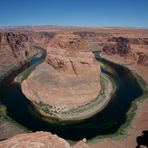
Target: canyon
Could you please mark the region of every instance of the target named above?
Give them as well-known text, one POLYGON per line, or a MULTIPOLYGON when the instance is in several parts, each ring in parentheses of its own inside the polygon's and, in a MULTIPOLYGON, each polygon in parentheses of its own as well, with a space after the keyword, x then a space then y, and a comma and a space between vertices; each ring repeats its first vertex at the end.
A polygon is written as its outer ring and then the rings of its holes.
POLYGON ((147 30, 140 29, 136 29, 104 28, 79 28, 74 29, 68 28, 69 29, 63 28, 54 28, 47 27, 44 31, 44 27, 40 28, 41 27, 31 27, 28 29, 24 28, 6 29, 1 29, 0 38, 0 47, 1 67, 5 65, 14 64, 20 63, 31 57, 32 55, 36 53, 36 49, 39 48, 47 49, 49 47, 68 49, 72 50, 85 51, 101 50, 108 54, 114 55, 118 55, 122 57, 128 57, 132 61, 141 65, 147 65, 144 63, 148 60, 146 55, 147 53, 148 39, 147 30))
MULTIPOLYGON (((31 100, 36 100, 38 97, 38 102, 42 101, 46 104, 52 105, 60 107, 66 106, 71 107, 75 107, 83 105, 95 99, 98 95, 101 88, 100 83, 100 67, 96 62, 94 56, 91 52, 97 51, 101 52, 104 57, 113 61, 127 66, 142 77, 148 84, 148 30, 140 29, 116 28, 90 28, 52 27, 36 27, 8 28, 0 30, 0 72, 1 78, 4 78, 7 73, 11 70, 12 72, 16 65, 22 65, 43 50, 46 50, 46 61, 37 66, 29 76, 22 84, 22 92, 31 100), (39 94, 32 95, 34 90, 39 94), (51 94, 56 99, 50 99, 51 94), (63 94, 58 100, 59 94, 63 94), (48 76, 53 79, 48 80, 48 76), (65 102, 66 95, 68 99, 65 102), (67 91, 70 87, 72 90, 67 91), (81 85, 74 85, 79 83, 81 85), (54 94, 51 93, 55 90, 54 94), (50 89, 48 88, 50 83, 50 89), (45 95, 49 93, 49 96, 45 95), (76 99, 80 97, 82 99, 76 99), (40 99, 44 97, 44 100, 40 99)), ((144 99, 143 103, 139 103, 140 113, 136 113, 140 116, 135 118, 132 125, 134 129, 130 130, 131 132, 127 139, 123 140, 122 145, 119 140, 105 140, 89 146, 81 141, 73 147, 99 147, 103 146, 118 147, 120 143, 122 148, 128 145, 127 147, 131 147, 136 146, 136 137, 139 136, 142 131, 148 129, 147 122, 146 118, 148 114, 145 110, 148 102, 144 99), (146 122, 141 125, 139 121, 146 121, 146 122), (141 109, 145 113, 141 114, 141 109)), ((33 142, 45 134, 45 139, 41 140, 41 145, 44 145, 44 141, 48 145, 52 144, 48 143, 54 141, 58 145, 63 145, 63 147, 71 147, 68 143, 60 140, 56 141, 59 138, 43 132, 38 133, 32 133, 36 136, 29 136, 32 134, 26 134, 27 138, 32 140, 33 142), (46 140, 46 136, 50 136, 46 140)), ((33 144, 31 142, 25 143, 26 139, 21 135, 17 135, 16 137, 0 142, 0 147, 13 146, 17 143, 20 147, 22 143, 27 147, 33 144), (25 140, 18 142, 19 138, 25 140)))

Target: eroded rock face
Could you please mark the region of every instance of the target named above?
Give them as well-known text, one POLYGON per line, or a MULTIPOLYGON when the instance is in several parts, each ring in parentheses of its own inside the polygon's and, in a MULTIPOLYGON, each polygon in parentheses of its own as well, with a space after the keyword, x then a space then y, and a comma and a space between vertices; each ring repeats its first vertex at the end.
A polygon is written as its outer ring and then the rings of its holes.
MULTIPOLYGON (((30 28, 24 27, 20 28, 6 29, 4 31, 0 30, 0 70, 6 66, 22 63, 30 58, 37 53, 37 48, 41 48, 46 49, 49 47, 58 48, 62 48, 67 50, 80 51, 86 51, 99 50, 111 55, 114 54, 119 55, 124 57, 130 55, 130 57, 137 54, 139 51, 146 55, 147 51, 148 41, 147 30, 132 30, 128 29, 126 30, 119 28, 112 28, 80 29, 79 28, 66 30, 64 27, 60 28, 52 27, 34 27, 30 28)), ((137 62, 139 57, 134 57, 135 61, 133 62, 137 62)))
POLYGON ((13 31, 9 32, 0 32, 0 67, 1 69, 2 65, 8 65, 24 63, 27 60, 31 58, 39 52, 37 49, 43 48, 46 49, 50 41, 54 36, 55 33, 51 32, 26 32, 13 31))
POLYGON ((108 54, 119 54, 120 56, 124 56, 130 53, 131 53, 131 49, 130 47, 129 40, 126 38, 120 37, 116 38, 118 37, 114 37, 109 41, 112 42, 107 44, 103 47, 103 51, 107 53, 108 54))
POLYGON ((15 64, 21 63, 30 58, 38 52, 33 47, 32 43, 32 39, 27 35, 23 33, 5 32, 7 33, 0 33, 0 52, 1 62, 7 60, 8 63, 15 64))
MULTIPOLYGON (((147 47, 148 49, 148 32, 145 30, 134 30, 126 29, 124 30, 120 28, 104 28, 103 30, 99 29, 94 31, 90 30, 75 31, 74 34, 76 34, 80 36, 84 41, 88 43, 90 49, 92 50, 96 50, 103 51, 105 54, 119 56, 128 59, 134 63, 136 64, 138 62, 139 64, 140 59, 144 57, 145 56, 135 56, 140 52, 144 55, 146 55, 148 52, 147 47)), ((146 66, 145 65, 140 62, 140 65, 146 66)))
POLYGON ((5 140, 1 142, 0 143, 0 147, 3 148, 15 148, 13 147, 18 148, 70 148, 70 147, 69 143, 65 141, 65 140, 61 138, 56 135, 52 135, 51 133, 47 132, 41 132, 43 131, 39 132, 33 133, 20 134, 11 138, 7 139, 9 140, 5 140))
POLYGON ((112 37, 112 35, 108 32, 109 33, 103 32, 86 30, 84 31, 78 31, 72 32, 75 34, 81 37, 88 45, 90 51, 95 50, 101 50, 103 46, 107 44, 108 43, 108 39, 112 37))
POLYGON ((89 49, 88 45, 87 44, 79 35, 75 34, 72 32, 64 32, 60 33, 57 33, 51 41, 50 43, 50 47, 56 48, 60 48, 69 50, 78 51, 88 51, 89 49))
POLYGON ((140 53, 139 56, 138 60, 138 64, 140 64, 144 66, 148 66, 148 54, 146 54, 140 53))

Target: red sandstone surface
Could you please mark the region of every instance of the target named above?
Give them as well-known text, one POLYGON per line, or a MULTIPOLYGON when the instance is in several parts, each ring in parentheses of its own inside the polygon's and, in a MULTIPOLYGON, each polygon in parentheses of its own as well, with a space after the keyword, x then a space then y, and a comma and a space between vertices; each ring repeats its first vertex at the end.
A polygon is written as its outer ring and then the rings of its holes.
POLYGON ((69 143, 64 140, 65 139, 59 138, 59 137, 48 132, 35 132, 37 133, 32 133, 22 134, 15 136, 7 140, 5 140, 1 142, 0 143, 0 148, 70 148, 70 147, 69 143))

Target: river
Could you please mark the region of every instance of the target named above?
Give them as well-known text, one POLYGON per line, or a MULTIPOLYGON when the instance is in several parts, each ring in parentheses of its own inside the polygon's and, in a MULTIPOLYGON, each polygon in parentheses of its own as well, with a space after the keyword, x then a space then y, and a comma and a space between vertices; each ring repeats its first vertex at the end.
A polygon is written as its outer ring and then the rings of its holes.
POLYGON ((0 90, 0 94, 1 102, 7 107, 8 115, 17 122, 22 125, 28 129, 32 131, 38 131, 40 130, 49 131, 58 135, 66 139, 73 140, 78 140, 84 138, 91 139, 99 135, 106 135, 114 133, 124 124, 127 120, 126 114, 130 107, 132 102, 137 98, 141 96, 143 92, 141 88, 133 74, 126 68, 108 61, 101 58, 97 58, 97 60, 107 66, 112 68, 114 71, 113 73, 109 71, 102 67, 101 70, 104 74, 105 73, 114 80, 117 86, 117 89, 111 100, 105 109, 99 113, 92 117, 82 122, 77 124, 64 126, 52 125, 33 115, 29 111, 26 99, 22 92, 19 84, 13 81, 17 74, 23 70, 31 66, 40 62, 43 60, 43 57, 34 57, 31 62, 24 67, 20 70, 14 73, 7 79, 2 84, 0 90))

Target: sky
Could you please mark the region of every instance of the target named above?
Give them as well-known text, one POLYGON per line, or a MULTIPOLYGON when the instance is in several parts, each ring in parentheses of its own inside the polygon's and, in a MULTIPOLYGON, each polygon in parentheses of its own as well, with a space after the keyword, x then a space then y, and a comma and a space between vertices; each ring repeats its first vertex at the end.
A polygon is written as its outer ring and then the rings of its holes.
POLYGON ((0 26, 21 26, 32 25, 30 26, 39 25, 50 25, 71 26, 108 26, 115 27, 113 26, 130 27, 141 27, 148 28, 148 0, 0 0, 0 26))

